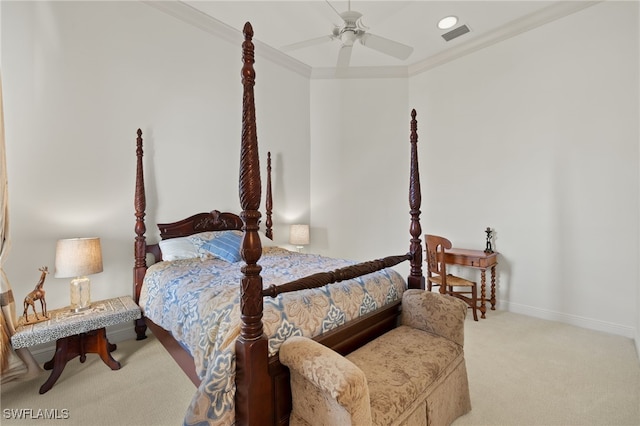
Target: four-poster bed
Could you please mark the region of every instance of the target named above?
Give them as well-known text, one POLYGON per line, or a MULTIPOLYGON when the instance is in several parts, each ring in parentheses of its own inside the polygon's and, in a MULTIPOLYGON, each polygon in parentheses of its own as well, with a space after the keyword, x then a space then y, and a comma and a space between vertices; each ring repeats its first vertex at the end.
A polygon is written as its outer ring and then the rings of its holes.
POLYGON ((288 370, 280 364, 277 353, 280 343, 293 335, 307 335, 344 355, 397 325, 402 294, 406 288, 423 288, 421 230, 419 218, 421 200, 417 153, 417 122, 412 111, 410 143, 411 151, 409 198, 411 222, 409 227, 410 243, 409 253, 357 264, 344 260, 291 252, 275 247, 267 247, 272 227, 271 212, 270 161, 268 157, 266 238, 259 235, 261 185, 254 102, 254 51, 252 26, 248 23, 244 26, 242 81, 243 89, 242 133, 239 183, 240 215, 218 212, 202 213, 174 223, 158 225, 163 242, 178 239, 196 247, 197 256, 147 266, 146 255, 151 252, 157 259, 163 259, 162 244, 146 244, 146 237, 142 134, 138 129, 136 188, 135 194, 134 297, 143 309, 144 317, 135 324, 138 338, 143 339, 147 324, 199 388, 185 418, 185 424, 215 422, 257 425, 287 424, 291 405, 288 370), (224 238, 237 239, 240 261, 221 260, 217 253, 213 256, 203 255, 204 249, 224 238), (405 261, 410 261, 410 273, 406 281, 391 267, 405 261))

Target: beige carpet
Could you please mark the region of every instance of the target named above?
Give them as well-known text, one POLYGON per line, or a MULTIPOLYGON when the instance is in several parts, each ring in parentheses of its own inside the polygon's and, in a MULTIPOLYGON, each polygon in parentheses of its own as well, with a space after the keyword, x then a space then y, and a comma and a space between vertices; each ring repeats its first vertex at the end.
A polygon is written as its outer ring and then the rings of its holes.
POLYGON ((488 311, 485 319, 475 323, 468 314, 465 330, 465 350, 473 411, 455 421, 454 426, 474 425, 599 426, 603 425, 640 426, 640 364, 632 339, 588 330, 568 325, 501 311, 488 311))
MULTIPOLYGON (((475 322, 468 316, 465 331, 465 347, 473 410, 456 421, 453 426, 475 425, 598 426, 640 426, 640 366, 633 342, 629 339, 501 311, 489 311, 485 320, 475 322)), ((145 426, 180 425, 195 388, 155 339, 151 337, 143 342, 131 341, 119 342, 114 357, 122 363, 122 369, 113 372, 95 355, 88 355, 86 362, 70 361, 57 383, 47 394, 39 395, 38 390, 50 372, 44 372, 34 380, 4 384, 1 389, 2 425, 74 425, 145 426), (11 419, 11 412, 22 409, 37 413, 38 409, 56 410, 62 417, 67 409, 69 419, 47 420, 11 419)))
POLYGON ((78 358, 70 360, 53 388, 41 396, 37 391, 49 376, 50 371, 43 371, 38 378, 27 381, 15 381, 2 385, 0 403, 2 410, 0 421, 1 425, 47 425, 118 426, 122 425, 141 426, 181 425, 186 410, 195 391, 195 387, 155 338, 148 331, 149 338, 142 341, 129 340, 117 343, 117 350, 111 355, 122 364, 121 370, 110 370, 96 354, 88 354, 85 363, 80 363, 78 358), (50 420, 36 417, 40 414, 54 418, 50 420), (22 413, 23 419, 16 419, 17 413, 22 413), (47 409, 47 413, 37 411, 47 409))

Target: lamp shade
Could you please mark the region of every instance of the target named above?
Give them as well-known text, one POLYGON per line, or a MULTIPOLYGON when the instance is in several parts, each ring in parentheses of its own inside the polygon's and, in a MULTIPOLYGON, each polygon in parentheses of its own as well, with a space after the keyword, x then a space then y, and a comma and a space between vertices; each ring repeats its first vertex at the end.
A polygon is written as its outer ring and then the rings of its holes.
POLYGON ((55 278, 79 277, 102 272, 103 267, 100 240, 99 238, 75 238, 71 239, 62 239, 57 241, 56 249, 55 268, 55 278))
POLYGON ((309 225, 305 224, 293 224, 290 228, 290 241, 289 239, 290 244, 300 246, 309 244, 309 225))

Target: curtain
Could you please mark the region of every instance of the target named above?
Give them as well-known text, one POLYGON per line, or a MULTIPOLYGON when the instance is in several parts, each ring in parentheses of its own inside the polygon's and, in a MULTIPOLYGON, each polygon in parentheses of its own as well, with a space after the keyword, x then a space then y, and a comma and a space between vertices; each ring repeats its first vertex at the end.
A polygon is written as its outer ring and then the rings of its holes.
POLYGON ((14 351, 10 344, 10 338, 15 332, 16 320, 14 299, 12 289, 4 270, 4 264, 10 244, 9 235, 8 187, 4 132, 4 122, 2 92, 2 78, 0 72, 0 308, 1 312, 0 319, 0 355, 1 379, 2 383, 21 377, 31 377, 40 373, 41 369, 29 351, 25 347, 14 351))

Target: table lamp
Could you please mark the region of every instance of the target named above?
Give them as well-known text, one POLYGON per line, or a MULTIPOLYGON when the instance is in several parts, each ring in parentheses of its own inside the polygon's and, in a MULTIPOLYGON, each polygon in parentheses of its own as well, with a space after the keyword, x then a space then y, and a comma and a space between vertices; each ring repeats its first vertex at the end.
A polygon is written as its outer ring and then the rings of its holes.
POLYGON ((99 238, 73 238, 58 240, 56 245, 55 278, 64 278, 75 277, 71 280, 70 287, 70 304, 72 312, 79 312, 90 308, 90 279, 86 276, 104 271, 103 267, 100 240, 99 238))
POLYGON ((309 235, 309 225, 305 224, 293 224, 290 228, 290 237, 289 242, 297 247, 299 253, 301 251, 304 245, 308 245, 310 240, 309 235))

